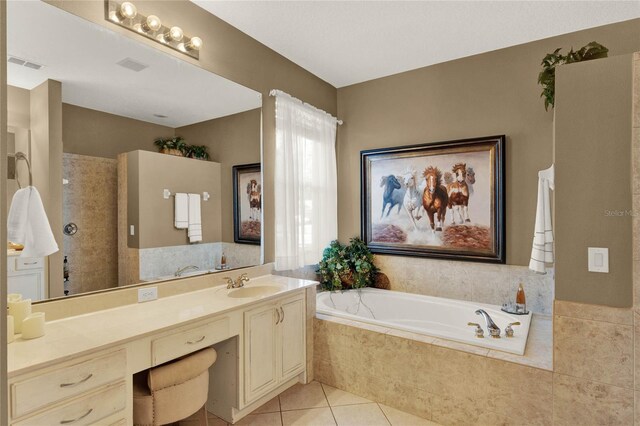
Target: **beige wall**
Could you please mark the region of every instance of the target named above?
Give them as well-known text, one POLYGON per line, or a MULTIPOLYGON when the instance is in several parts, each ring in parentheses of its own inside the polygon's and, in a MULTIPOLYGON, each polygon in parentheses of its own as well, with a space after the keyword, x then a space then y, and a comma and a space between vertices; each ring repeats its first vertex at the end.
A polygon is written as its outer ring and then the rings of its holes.
POLYGON ((506 156, 507 264, 527 265, 530 256, 537 188, 537 171, 548 167, 553 161, 552 132, 553 112, 545 112, 537 79, 541 59, 556 48, 578 47, 595 40, 609 47, 611 56, 640 50, 640 19, 526 44, 415 70, 343 88, 338 90, 338 116, 346 122, 338 130, 339 238, 344 241, 360 232, 360 201, 359 152, 364 149, 378 148, 499 134, 507 134, 506 156))
MULTIPOLYGON (((48 80, 30 91, 31 164, 33 175, 33 184, 38 188, 55 238, 58 245, 62 250, 62 139, 62 96, 61 83, 53 80, 48 80)), ((63 296, 63 258, 61 250, 48 257, 49 297, 63 296)))
POLYGON ((8 120, 8 126, 26 129, 30 128, 30 92, 29 90, 12 86, 7 86, 8 91, 7 98, 8 120))
POLYGON ((221 164, 221 171, 222 242, 234 242, 233 221, 233 195, 232 166, 241 164, 260 163, 261 159, 260 133, 261 117, 261 109, 252 110, 176 129, 176 135, 184 137, 188 144, 203 145, 208 146, 212 160, 221 164))
POLYGON ((202 243, 219 242, 221 237, 220 198, 220 165, 214 162, 198 160, 144 151, 135 151, 128 154, 127 171, 127 192, 128 224, 135 226, 135 236, 128 236, 128 247, 133 248, 148 248, 184 245, 189 244, 186 229, 175 229, 174 224, 174 198, 163 199, 163 189, 169 189, 173 195, 178 192, 187 193, 198 193, 209 192, 211 198, 207 201, 201 200, 202 243))
POLYGON ((136 150, 158 151, 153 142, 158 137, 174 137, 174 128, 155 124, 116 115, 64 103, 63 107, 62 124, 63 122, 64 152, 89 156, 116 159, 118 154, 136 150))
POLYGON ((104 2, 98 0, 84 1, 49 0, 47 2, 138 41, 163 51, 178 58, 195 64, 216 74, 260 92, 263 96, 263 173, 264 183, 263 194, 265 261, 272 261, 274 257, 274 226, 273 187, 275 151, 275 101, 267 96, 271 89, 279 89, 330 113, 335 114, 337 109, 335 88, 329 84, 220 19, 210 14, 187 0, 171 1, 147 1, 138 5, 142 14, 155 13, 165 21, 180 25, 190 34, 196 34, 203 39, 204 45, 200 52, 200 60, 196 61, 180 53, 105 21, 104 16, 104 2))
POLYGON ((632 55, 624 55, 601 60, 563 66, 557 71, 555 124, 556 130, 555 155, 556 171, 555 212, 556 256, 556 299, 623 307, 632 305, 632 230, 631 161, 632 55), (587 272, 587 247, 609 247, 609 274, 587 272))

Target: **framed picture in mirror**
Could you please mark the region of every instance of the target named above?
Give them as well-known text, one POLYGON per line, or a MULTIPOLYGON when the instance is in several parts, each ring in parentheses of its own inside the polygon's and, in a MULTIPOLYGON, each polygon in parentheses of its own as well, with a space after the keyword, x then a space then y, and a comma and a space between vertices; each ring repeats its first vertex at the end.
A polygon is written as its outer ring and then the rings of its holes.
POLYGON ((233 200, 234 222, 234 242, 239 243, 260 245, 261 240, 262 200, 262 188, 261 163, 255 163, 253 164, 237 165, 232 167, 233 181, 233 200))

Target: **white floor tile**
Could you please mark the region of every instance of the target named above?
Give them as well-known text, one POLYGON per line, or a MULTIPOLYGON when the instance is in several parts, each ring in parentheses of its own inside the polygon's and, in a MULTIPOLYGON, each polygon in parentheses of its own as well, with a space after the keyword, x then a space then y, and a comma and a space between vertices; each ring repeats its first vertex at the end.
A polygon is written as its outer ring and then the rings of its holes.
POLYGON ((330 408, 326 407, 327 408, 317 408, 301 410, 284 411, 282 414, 283 426, 335 426, 336 424, 330 408))
POLYGON ((328 403, 323 391, 322 386, 319 382, 313 382, 307 385, 297 384, 284 392, 279 396, 281 409, 283 411, 314 408, 328 407, 328 403))
POLYGON ((332 387, 328 385, 322 384, 324 390, 330 406, 335 406, 348 405, 369 403, 374 402, 369 400, 348 392, 332 387))
POLYGON ((438 424, 414 415, 407 413, 385 405, 379 404, 380 407, 385 415, 392 426, 438 426, 438 424))
POLYGON ((371 403, 369 404, 364 404, 341 406, 332 407, 332 411, 337 422, 337 426, 388 426, 390 425, 380 407, 375 403, 371 403))

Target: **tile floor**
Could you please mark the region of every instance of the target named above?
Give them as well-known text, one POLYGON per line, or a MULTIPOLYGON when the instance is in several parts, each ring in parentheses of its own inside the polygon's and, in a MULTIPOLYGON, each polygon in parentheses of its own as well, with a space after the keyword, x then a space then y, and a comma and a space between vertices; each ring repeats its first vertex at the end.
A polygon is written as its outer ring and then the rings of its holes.
MULTIPOLYGON (((437 426, 437 424, 424 419, 366 399, 324 384, 315 381, 306 385, 298 384, 276 397, 259 408, 236 424, 242 426, 371 426, 437 426)), ((226 422, 210 414, 209 421, 209 426, 227 426, 226 422)))

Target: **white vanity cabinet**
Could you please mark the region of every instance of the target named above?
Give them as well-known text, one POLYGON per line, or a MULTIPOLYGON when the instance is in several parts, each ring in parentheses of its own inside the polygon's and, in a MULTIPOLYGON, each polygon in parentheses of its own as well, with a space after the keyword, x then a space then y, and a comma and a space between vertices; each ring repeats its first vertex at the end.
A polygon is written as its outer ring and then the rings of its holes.
POLYGON ((305 306, 304 291, 294 296, 259 306, 244 313, 244 405, 248 405, 286 381, 304 370, 306 361, 305 328, 305 306))
POLYGON ((8 255, 7 274, 8 277, 7 286, 8 293, 18 293, 22 295, 24 299, 30 299, 34 301, 45 299, 47 296, 45 291, 44 268, 45 258, 24 258, 17 255, 8 255))
POLYGON ((125 349, 120 349, 69 362, 63 363, 22 376, 9 382, 12 425, 17 426, 55 424, 87 425, 118 418, 126 418, 127 400, 132 397, 129 388, 130 378, 127 377, 127 359, 125 349))

